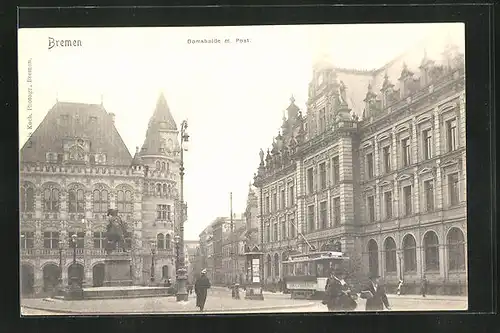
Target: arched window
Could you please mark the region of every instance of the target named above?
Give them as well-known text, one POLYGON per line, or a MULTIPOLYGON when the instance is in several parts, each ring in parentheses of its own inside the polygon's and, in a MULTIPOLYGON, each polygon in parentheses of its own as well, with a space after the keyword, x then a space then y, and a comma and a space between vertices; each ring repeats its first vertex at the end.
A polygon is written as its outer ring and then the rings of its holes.
POLYGON ((82 213, 84 212, 85 202, 84 197, 84 193, 83 189, 77 189, 79 190, 71 189, 68 193, 69 205, 68 209, 70 213, 82 213))
POLYGON ((120 190, 117 193, 117 207, 119 212, 131 213, 133 211, 133 207, 132 196, 131 191, 127 190, 126 191, 120 190))
POLYGON ((438 238, 435 232, 431 231, 425 234, 424 239, 425 264, 425 271, 435 271, 439 270, 439 245, 438 238))
POLYGON ((48 189, 45 189, 43 194, 44 210, 46 212, 55 212, 59 211, 59 190, 55 188, 51 189, 47 188, 48 189))
POLYGON ((271 256, 272 255, 268 254, 267 258, 266 267, 267 265, 266 270, 267 268, 266 273, 267 273, 266 276, 269 277, 271 276, 272 266, 272 261, 271 256))
POLYGON ((388 273, 397 271, 397 259, 396 248, 396 244, 393 238, 391 237, 390 237, 386 239, 385 244, 385 268, 388 273))
POLYGON ((167 161, 166 166, 166 171, 169 172, 170 171, 169 164, 167 161))
POLYGON ((168 267, 169 266, 165 265, 163 266, 162 267, 162 279, 168 279, 169 277, 168 271, 169 271, 168 267))
POLYGON ((167 184, 163 184, 163 194, 165 197, 168 193, 168 189, 167 184))
POLYGON ((94 190, 93 195, 93 211, 96 213, 106 213, 108 209, 109 205, 109 201, 108 192, 107 190, 103 190, 99 191, 100 190, 94 190))
POLYGON ((276 253, 274 256, 274 275, 275 277, 279 277, 280 273, 280 268, 279 255, 276 253))
POLYGON ((170 234, 166 234, 165 237, 165 249, 171 249, 171 238, 170 234))
POLYGON ((156 170, 160 170, 160 162, 158 161, 156 161, 156 170))
POLYGON ((157 196, 161 196, 161 184, 157 184, 156 187, 156 192, 157 196))
POLYGON ((166 166, 165 162, 162 162, 161 165, 161 170, 164 171, 165 171, 166 167, 166 166))
POLYGON ((458 228, 453 228, 448 232, 447 239, 448 265, 449 271, 456 270, 465 270, 465 240, 463 232, 458 228))
POLYGON ((414 272, 417 270, 416 249, 416 242, 414 238, 411 234, 408 234, 404 237, 403 242, 403 248, 404 268, 404 272, 414 272))
POLYGON ((21 211, 26 212, 33 212, 35 209, 34 191, 33 187, 32 187, 28 185, 23 185, 20 190, 20 205, 21 211))
POLYGON ((378 269, 378 246, 375 240, 371 239, 368 243, 368 252, 369 266, 369 270, 370 274, 378 274, 379 270, 378 269))
POLYGON ((160 232, 157 236, 157 249, 163 249, 165 248, 164 235, 161 233, 160 232))

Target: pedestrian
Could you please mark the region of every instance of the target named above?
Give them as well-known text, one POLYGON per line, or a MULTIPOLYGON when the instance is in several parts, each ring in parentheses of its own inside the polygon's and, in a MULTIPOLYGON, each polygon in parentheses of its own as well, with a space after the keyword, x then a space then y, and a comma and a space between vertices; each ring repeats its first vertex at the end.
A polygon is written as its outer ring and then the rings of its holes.
POLYGON ((427 290, 428 284, 428 282, 425 275, 423 275, 421 283, 421 291, 422 297, 426 297, 427 290))
POLYGON ((332 271, 330 278, 327 280, 327 284, 325 288, 325 299, 323 300, 323 304, 327 305, 329 311, 352 311, 356 309, 357 303, 354 296, 351 291, 350 287, 345 280, 345 273, 340 269, 336 269, 338 270, 332 271))
POLYGON ((397 290, 397 294, 399 297, 402 293, 403 284, 403 280, 401 279, 400 278, 398 285, 397 290))
POLYGON ((207 291, 211 286, 210 282, 206 275, 206 269, 201 270, 201 276, 196 280, 195 285, 196 303, 196 307, 200 308, 200 311, 203 311, 204 309, 205 304, 207 295, 207 291))
POLYGON ((387 310, 391 309, 385 290, 384 286, 379 283, 380 276, 377 274, 371 274, 369 278, 369 282, 365 288, 361 291, 361 298, 366 298, 366 311, 380 311, 384 310, 384 305, 387 310))

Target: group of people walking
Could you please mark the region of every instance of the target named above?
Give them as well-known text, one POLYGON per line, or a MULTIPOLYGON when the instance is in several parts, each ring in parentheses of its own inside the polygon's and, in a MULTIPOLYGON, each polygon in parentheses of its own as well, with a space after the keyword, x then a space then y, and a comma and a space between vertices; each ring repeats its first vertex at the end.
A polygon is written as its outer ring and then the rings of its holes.
MULTIPOLYGON (((325 298, 322 303, 327 306, 329 311, 354 311, 357 307, 358 294, 353 292, 350 286, 345 282, 346 274, 342 270, 338 269, 333 271, 327 282, 325 289, 325 298)), ((362 290, 360 294, 361 298, 366 299, 366 311, 381 311, 385 308, 391 310, 384 286, 379 284, 379 277, 376 273, 369 276, 369 282, 362 290)))

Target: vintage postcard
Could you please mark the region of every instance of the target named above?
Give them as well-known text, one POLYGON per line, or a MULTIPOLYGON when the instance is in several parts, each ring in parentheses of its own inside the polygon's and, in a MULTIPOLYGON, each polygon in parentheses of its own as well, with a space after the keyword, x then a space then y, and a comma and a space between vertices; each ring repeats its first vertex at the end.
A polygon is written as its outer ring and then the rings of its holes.
POLYGON ((248 313, 463 310, 468 308, 466 134, 464 25, 460 23, 386 24, 124 28, 55 28, 19 30, 20 277, 22 315, 71 315, 211 313, 248 313))

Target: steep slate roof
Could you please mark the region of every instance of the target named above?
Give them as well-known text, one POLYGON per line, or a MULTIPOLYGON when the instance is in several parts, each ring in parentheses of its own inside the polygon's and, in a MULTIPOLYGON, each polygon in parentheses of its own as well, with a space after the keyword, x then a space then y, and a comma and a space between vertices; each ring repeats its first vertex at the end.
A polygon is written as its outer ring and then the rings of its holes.
POLYGON ((100 151, 107 154, 107 164, 122 165, 130 165, 132 157, 114 124, 114 115, 107 112, 101 104, 90 104, 67 102, 57 102, 49 111, 43 120, 23 147, 20 152, 20 156, 21 162, 42 162, 46 160, 46 154, 49 150, 52 152, 63 153, 63 139, 79 138, 91 140, 90 152, 93 153, 100 151), (64 115, 67 116, 67 122, 60 118, 64 115), (31 140, 31 147, 28 146, 31 140))
POLYGON ((162 143, 160 132, 161 130, 172 131, 177 131, 177 126, 168 106, 167 102, 163 93, 161 93, 157 102, 155 110, 149 122, 145 140, 143 144, 142 149, 146 149, 145 154, 159 154, 162 143))

